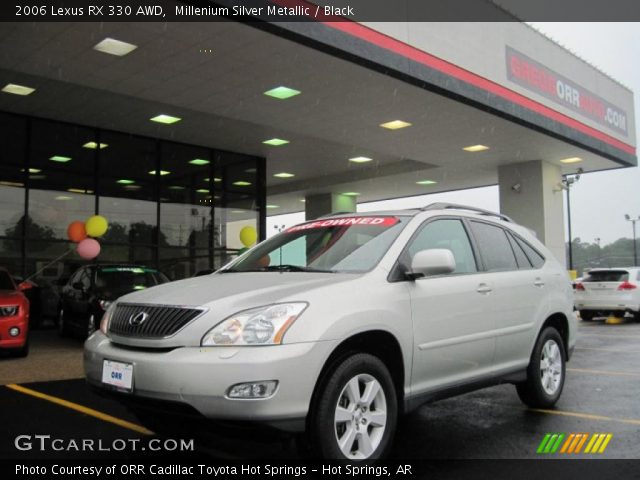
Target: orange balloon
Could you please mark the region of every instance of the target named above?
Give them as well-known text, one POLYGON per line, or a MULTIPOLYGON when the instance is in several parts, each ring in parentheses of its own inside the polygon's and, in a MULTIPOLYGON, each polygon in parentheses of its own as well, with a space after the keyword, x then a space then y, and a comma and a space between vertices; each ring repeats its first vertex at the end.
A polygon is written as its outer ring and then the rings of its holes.
POLYGON ((75 221, 70 223, 67 230, 67 234, 69 239, 74 242, 78 243, 87 238, 87 235, 84 222, 79 221, 75 221))

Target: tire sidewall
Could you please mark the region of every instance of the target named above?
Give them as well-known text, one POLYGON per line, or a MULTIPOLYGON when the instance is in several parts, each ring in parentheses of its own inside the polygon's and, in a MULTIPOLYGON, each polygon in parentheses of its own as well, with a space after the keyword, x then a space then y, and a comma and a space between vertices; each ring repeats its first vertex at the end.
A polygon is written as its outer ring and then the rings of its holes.
POLYGON ((373 355, 362 353, 356 353, 342 360, 325 379, 318 389, 318 398, 313 411, 311 412, 310 433, 311 444, 316 455, 325 458, 346 461, 356 461, 363 464, 372 462, 385 456, 388 452, 391 446, 397 423, 398 411, 396 390, 391 375, 383 362, 373 355), (335 424, 334 419, 336 406, 343 389, 349 380, 360 374, 369 374, 379 382, 383 389, 387 406, 387 421, 382 440, 372 455, 367 460, 355 460, 345 458, 337 443, 335 432, 335 424))
POLYGON ((552 327, 547 327, 541 333, 537 341, 528 370, 528 376, 531 388, 542 404, 546 404, 547 406, 551 406, 557 402, 561 395, 563 390, 566 377, 566 354, 563 339, 557 330, 552 327), (555 393, 550 395, 543 389, 540 373, 540 363, 542 355, 542 350, 545 344, 548 340, 553 340, 558 346, 560 350, 561 362, 561 381, 559 386, 555 393))

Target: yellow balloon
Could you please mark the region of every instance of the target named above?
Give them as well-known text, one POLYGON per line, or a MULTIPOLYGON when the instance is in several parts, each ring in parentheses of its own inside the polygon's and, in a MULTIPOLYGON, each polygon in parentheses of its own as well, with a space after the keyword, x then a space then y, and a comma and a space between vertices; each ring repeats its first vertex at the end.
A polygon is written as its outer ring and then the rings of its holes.
POLYGON ((241 229, 239 236, 240 240, 245 247, 250 247, 254 245, 257 241, 258 236, 255 228, 250 226, 246 226, 241 229))
POLYGON ((86 232, 88 236, 96 238, 101 236, 105 234, 108 227, 108 223, 105 217, 98 215, 91 216, 86 222, 85 225, 86 232))

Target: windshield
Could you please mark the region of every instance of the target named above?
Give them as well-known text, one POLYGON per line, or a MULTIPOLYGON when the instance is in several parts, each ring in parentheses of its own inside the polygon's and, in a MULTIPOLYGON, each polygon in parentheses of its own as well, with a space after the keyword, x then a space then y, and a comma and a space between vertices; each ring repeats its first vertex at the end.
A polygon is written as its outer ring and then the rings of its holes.
POLYGON ((381 259, 406 223, 406 217, 378 216, 359 216, 328 219, 309 222, 292 227, 260 244, 219 272, 276 271, 335 272, 364 272, 373 268, 381 259))
POLYGON ((623 282, 629 280, 629 272, 624 270, 605 270, 601 271, 591 271, 583 278, 582 282, 623 282))
POLYGON ((0 270, 0 290, 15 290, 15 287, 13 281, 8 273, 5 271, 0 270))
POLYGON ((115 298, 131 292, 148 288, 168 281, 168 279, 161 273, 154 269, 139 267, 105 267, 97 270, 95 283, 96 293, 101 297, 105 299, 115 298))

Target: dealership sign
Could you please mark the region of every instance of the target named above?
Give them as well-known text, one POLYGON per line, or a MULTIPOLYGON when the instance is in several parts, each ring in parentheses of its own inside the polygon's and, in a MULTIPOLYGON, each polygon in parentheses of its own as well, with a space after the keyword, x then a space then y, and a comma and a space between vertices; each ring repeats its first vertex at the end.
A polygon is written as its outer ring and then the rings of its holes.
POLYGON ((507 75, 509 80, 543 96, 607 127, 627 135, 628 133, 627 115, 625 111, 615 106, 569 79, 562 76, 525 55, 507 46, 506 53, 507 75))

